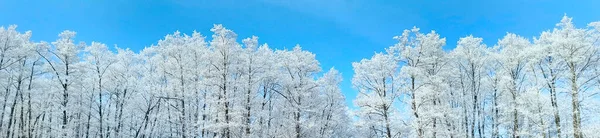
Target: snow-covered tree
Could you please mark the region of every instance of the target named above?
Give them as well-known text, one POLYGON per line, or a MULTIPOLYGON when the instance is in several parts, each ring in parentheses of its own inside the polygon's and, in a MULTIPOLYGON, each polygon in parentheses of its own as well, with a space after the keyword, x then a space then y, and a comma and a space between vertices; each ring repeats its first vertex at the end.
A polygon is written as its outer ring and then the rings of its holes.
POLYGON ((423 34, 419 32, 419 28, 414 27, 410 30, 405 30, 401 36, 394 37, 400 42, 389 48, 387 52, 391 52, 395 55, 398 55, 397 59, 400 59, 400 64, 405 65, 401 67, 401 72, 403 84, 406 84, 404 90, 409 97, 413 116, 412 126, 416 133, 417 137, 426 137, 428 136, 437 137, 440 132, 447 132, 441 124, 443 118, 448 117, 448 111, 442 111, 450 108, 440 108, 449 104, 443 103, 441 98, 447 94, 447 82, 444 78, 444 70, 447 66, 448 61, 445 53, 442 49, 446 42, 445 38, 441 38, 434 30, 427 34, 423 34))
POLYGON ((320 117, 316 122, 320 125, 318 132, 320 136, 318 137, 351 137, 351 129, 350 125, 351 120, 347 114, 348 110, 344 102, 345 98, 341 91, 340 86, 342 80, 342 76, 336 69, 332 68, 322 76, 318 81, 320 85, 320 89, 319 100, 322 101, 320 112, 316 115, 320 117))
POLYGON ((459 70, 456 80, 460 82, 459 89, 462 93, 462 101, 461 106, 463 111, 462 115, 464 119, 462 127, 463 127, 465 132, 467 132, 465 137, 469 137, 474 138, 476 135, 483 136, 485 132, 483 128, 485 125, 482 111, 484 111, 485 106, 483 106, 486 95, 485 91, 482 90, 482 82, 484 75, 484 65, 487 60, 486 58, 487 54, 485 45, 482 38, 479 38, 471 36, 464 37, 459 39, 457 46, 452 52, 454 62, 454 66, 459 70))
POLYGON ((75 44, 74 39, 76 33, 72 31, 66 31, 62 32, 57 36, 61 37, 51 44, 55 47, 46 47, 39 50, 38 53, 47 63, 49 72, 52 72, 54 79, 53 79, 60 89, 58 92, 62 96, 60 102, 60 107, 57 108, 62 112, 60 116, 61 121, 60 125, 61 131, 60 129, 61 136, 65 137, 72 133, 69 122, 71 114, 69 112, 70 107, 69 104, 71 91, 74 83, 78 83, 74 80, 81 76, 77 76, 82 73, 77 64, 80 63, 80 58, 78 55, 81 51, 81 47, 83 47, 83 44, 75 44))
POLYGON ((298 138, 303 137, 311 137, 312 133, 309 133, 310 127, 307 123, 317 123, 313 120, 309 120, 316 112, 312 111, 318 104, 313 97, 318 97, 318 85, 314 79, 314 75, 321 70, 319 63, 315 58, 315 54, 302 50, 300 46, 296 45, 291 51, 281 50, 276 51, 275 54, 280 60, 280 62, 276 63, 279 71, 278 75, 279 81, 278 88, 273 91, 283 98, 281 104, 288 106, 280 110, 286 114, 279 123, 285 124, 284 129, 288 137, 294 137, 298 138))
POLYGON ((392 116, 398 114, 395 107, 395 102, 400 95, 400 84, 397 76, 398 66, 397 60, 392 55, 380 53, 376 53, 371 59, 364 59, 359 62, 352 63, 355 73, 352 82, 353 86, 360 92, 354 102, 359 108, 358 115, 360 119, 359 122, 359 127, 368 127, 369 137, 385 137, 390 138, 399 134, 402 131, 394 130, 399 124, 392 122, 392 116))
POLYGON ((552 58, 554 63, 550 64, 551 69, 557 68, 558 69, 564 70, 564 77, 567 81, 559 85, 564 86, 564 89, 569 91, 571 98, 571 104, 572 130, 571 132, 573 137, 577 138, 584 137, 582 131, 581 117, 582 109, 581 104, 583 99, 589 98, 594 94, 590 94, 590 90, 596 87, 593 82, 598 76, 593 69, 598 63, 600 59, 598 52, 597 41, 598 37, 594 38, 593 31, 588 31, 585 29, 576 28, 572 22, 572 18, 570 18, 565 15, 552 31, 546 31, 542 33, 540 37, 536 42, 540 45, 547 46, 546 50, 549 51, 546 58, 552 58), (566 88, 567 85, 569 89, 566 88))

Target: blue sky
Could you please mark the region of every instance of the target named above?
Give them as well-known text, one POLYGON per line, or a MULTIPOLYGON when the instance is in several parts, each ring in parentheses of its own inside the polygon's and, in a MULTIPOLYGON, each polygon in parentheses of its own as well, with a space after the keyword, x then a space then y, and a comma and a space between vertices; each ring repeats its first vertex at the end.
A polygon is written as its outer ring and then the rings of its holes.
POLYGON ((324 70, 334 67, 342 72, 344 80, 342 88, 349 106, 353 106, 352 101, 356 96, 356 91, 352 89, 351 80, 353 72, 351 63, 366 58, 370 58, 375 52, 379 52, 395 43, 392 37, 401 34, 402 30, 420 26, 422 32, 434 30, 447 39, 446 49, 454 48, 458 38, 472 34, 477 37, 483 37, 485 43, 491 46, 508 31, 530 38, 538 35, 542 31, 550 29, 558 22, 564 14, 573 17, 576 25, 583 27, 590 22, 600 20, 600 1, 594 0, 575 1, 571 0, 558 1, 544 0, 503 0, 493 1, 463 0, 451 1, 447 0, 381 1, 359 0, 255 0, 245 1, 223 0, 138 0, 122 1, 84 0, 0 0, 0 26, 17 24, 20 31, 32 30, 34 41, 55 41, 58 33, 66 29, 78 32, 76 40, 88 42, 97 41, 112 45, 116 44, 137 51, 156 42, 164 36, 177 30, 188 34, 196 30, 207 36, 211 35, 210 29, 213 24, 221 24, 237 33, 241 39, 255 35, 260 37, 259 41, 277 49, 290 48, 299 43, 304 49, 315 53, 324 70))

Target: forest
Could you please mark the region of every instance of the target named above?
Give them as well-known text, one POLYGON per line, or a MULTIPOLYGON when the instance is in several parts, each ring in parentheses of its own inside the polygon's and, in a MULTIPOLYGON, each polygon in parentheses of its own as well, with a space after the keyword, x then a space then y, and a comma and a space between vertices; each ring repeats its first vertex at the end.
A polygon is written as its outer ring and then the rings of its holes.
POLYGON ((600 22, 593 22, 584 27, 576 27, 571 18, 565 15, 554 27, 530 39, 513 33, 508 33, 492 45, 486 45, 481 38, 471 35, 460 38, 453 48, 447 48, 446 39, 433 31, 423 33, 418 27, 402 31, 400 36, 392 37, 398 42, 368 58, 352 63, 354 74, 350 81, 359 96, 345 97, 340 87, 342 76, 335 68, 323 69, 315 55, 297 45, 291 49, 274 49, 258 41, 257 35, 239 40, 236 33, 219 24, 213 25, 210 37, 197 32, 185 34, 178 31, 168 35, 140 51, 133 51, 128 48, 110 47, 100 42, 77 42, 75 31, 64 30, 53 42, 31 41, 32 31, 18 31, 16 24, 0 28, 0 137, 11 138, 75 137, 80 138, 132 137, 137 138, 172 137, 191 138, 219 137, 278 138, 373 138, 377 137, 394 138, 414 137, 419 138, 447 137, 452 138, 538 138, 569 138, 600 137, 600 22), (355 108, 348 107, 345 98, 353 99, 355 108))

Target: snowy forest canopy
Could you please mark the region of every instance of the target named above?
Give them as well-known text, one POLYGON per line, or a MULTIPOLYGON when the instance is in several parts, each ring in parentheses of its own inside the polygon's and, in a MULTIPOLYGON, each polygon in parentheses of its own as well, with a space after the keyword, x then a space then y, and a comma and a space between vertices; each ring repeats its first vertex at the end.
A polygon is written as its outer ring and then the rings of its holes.
POLYGON ((587 28, 575 28, 571 18, 564 16, 554 29, 546 31, 532 39, 509 33, 492 46, 484 45, 482 38, 471 36, 460 38, 454 49, 445 52, 446 40, 434 31, 423 33, 415 27, 393 38, 399 42, 370 58, 352 63, 354 70, 352 84, 359 94, 354 101, 356 109, 349 109, 340 88, 341 74, 333 67, 324 73, 314 54, 297 46, 290 50, 271 49, 267 44, 260 44, 255 36, 238 41, 236 34, 220 25, 214 25, 210 41, 198 32, 188 35, 177 32, 167 35, 156 44, 137 52, 117 47, 112 50, 102 43, 75 43, 76 32, 66 30, 53 42, 31 42, 31 31, 19 32, 14 25, 0 28, 0 137, 183 137, 262 137, 266 138, 369 137, 463 137, 467 138, 484 137, 597 137, 600 133, 600 22, 589 23, 587 28))

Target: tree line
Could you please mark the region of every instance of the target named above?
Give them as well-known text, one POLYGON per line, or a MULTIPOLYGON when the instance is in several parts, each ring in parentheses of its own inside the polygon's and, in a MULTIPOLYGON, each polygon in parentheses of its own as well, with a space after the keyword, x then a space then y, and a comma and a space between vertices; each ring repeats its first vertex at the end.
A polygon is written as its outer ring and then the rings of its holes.
POLYGON ((355 128, 361 137, 452 137, 456 138, 507 137, 517 138, 522 137, 569 137, 576 138, 600 136, 600 99, 598 95, 600 88, 600 22, 589 23, 587 28, 575 28, 571 18, 565 15, 554 29, 543 32, 532 40, 509 32, 493 46, 487 46, 482 39, 471 35, 459 39, 455 48, 447 51, 443 49, 447 41, 434 31, 427 33, 421 33, 419 28, 406 30, 399 36, 394 37, 398 43, 369 58, 353 63, 355 73, 351 83, 359 91, 359 95, 354 101, 359 108, 354 114, 358 117, 355 128))
POLYGON ((90 44, 75 42, 76 33, 72 31, 63 31, 55 42, 31 42, 31 31, 23 33, 17 31, 16 26, 0 27, 0 87, 2 88, 0 122, 0 137, 87 137, 257 137, 349 137, 350 117, 339 86, 342 79, 339 72, 332 68, 323 74, 315 55, 296 46, 290 50, 273 50, 266 44, 259 44, 257 36, 244 39, 238 44, 236 34, 220 25, 215 25, 211 30, 213 34, 209 42, 198 32, 188 35, 177 32, 167 35, 155 45, 145 48, 139 52, 116 47, 112 51, 104 43, 94 42, 90 44))
POLYGON ((30 40, 31 31, 19 32, 14 25, 0 28, 0 137, 140 137, 263 137, 268 138, 291 137, 387 137, 450 137, 455 138, 498 137, 593 137, 600 134, 600 22, 592 22, 585 28, 575 28, 571 17, 564 16, 554 29, 545 31, 532 40, 509 32, 494 45, 486 45, 482 39, 471 35, 459 39, 454 49, 445 49, 446 40, 434 31, 423 33, 415 27, 395 37, 397 43, 367 59, 352 63, 354 74, 351 82, 358 95, 354 100, 355 109, 348 108, 340 88, 341 74, 333 68, 324 73, 314 55, 297 45, 292 49, 272 49, 266 43, 260 44, 256 36, 238 40, 237 34, 221 25, 214 25, 210 39, 198 32, 189 35, 177 32, 167 35, 155 44, 138 51, 118 47, 110 48, 101 42, 75 42, 76 33, 68 30, 60 33, 57 40, 50 42, 34 42, 30 40))

